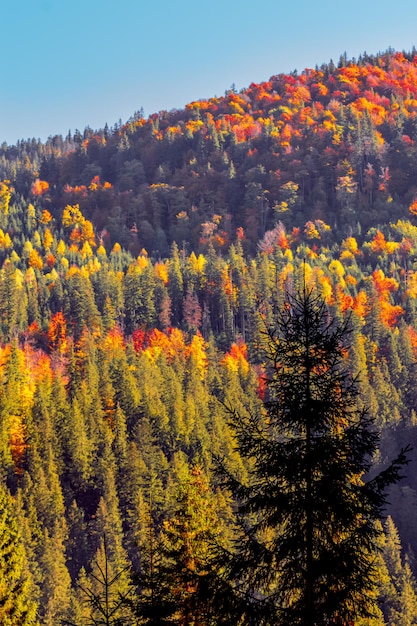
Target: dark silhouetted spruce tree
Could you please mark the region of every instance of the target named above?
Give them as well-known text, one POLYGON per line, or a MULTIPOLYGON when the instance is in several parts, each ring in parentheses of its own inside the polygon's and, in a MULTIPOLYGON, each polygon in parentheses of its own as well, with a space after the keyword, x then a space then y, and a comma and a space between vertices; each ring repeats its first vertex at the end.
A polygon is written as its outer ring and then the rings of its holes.
POLYGON ((404 449, 389 467, 376 476, 369 478, 373 456, 379 444, 379 436, 367 411, 358 409, 358 388, 347 368, 348 327, 332 321, 322 299, 304 288, 298 295, 289 296, 273 330, 267 333, 267 353, 270 365, 264 409, 257 414, 242 415, 230 407, 229 412, 235 432, 238 451, 248 464, 249 478, 245 483, 222 467, 220 472, 224 486, 230 490, 236 502, 236 537, 233 550, 224 550, 221 557, 219 614, 231 623, 242 624, 299 626, 349 625, 372 616, 376 608, 377 548, 381 527, 377 522, 383 513, 387 487, 400 479, 401 469, 407 462, 408 448, 404 449))

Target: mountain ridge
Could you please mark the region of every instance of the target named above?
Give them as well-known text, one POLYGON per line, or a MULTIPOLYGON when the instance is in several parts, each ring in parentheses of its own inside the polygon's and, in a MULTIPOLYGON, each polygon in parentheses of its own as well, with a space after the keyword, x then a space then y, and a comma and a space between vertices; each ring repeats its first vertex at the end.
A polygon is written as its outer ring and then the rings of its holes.
POLYGON ((257 243, 278 221, 301 228, 309 221, 319 219, 338 229, 359 231, 392 219, 407 217, 417 194, 416 149, 417 72, 415 55, 390 51, 376 56, 363 55, 356 64, 342 56, 338 67, 330 64, 296 74, 279 74, 264 83, 253 84, 238 93, 230 89, 223 97, 189 103, 184 109, 150 115, 147 119, 137 112, 127 123, 95 132, 88 128, 64 138, 57 136, 43 144, 34 140, 9 147, 3 144, 0 154, 0 178, 10 181, 16 192, 28 196, 37 178, 47 183, 49 189, 36 197, 38 203, 52 209, 55 218, 67 203, 78 203, 92 217, 89 186, 95 177, 111 184, 113 197, 96 194, 95 203, 98 211, 92 221, 97 229, 107 228, 112 245, 116 241, 113 224, 120 219, 122 243, 137 252, 143 247, 156 256, 165 256, 174 240, 180 245, 186 240, 196 252, 200 247, 202 224, 218 233, 218 247, 224 249, 244 231, 248 248, 255 252, 257 243))

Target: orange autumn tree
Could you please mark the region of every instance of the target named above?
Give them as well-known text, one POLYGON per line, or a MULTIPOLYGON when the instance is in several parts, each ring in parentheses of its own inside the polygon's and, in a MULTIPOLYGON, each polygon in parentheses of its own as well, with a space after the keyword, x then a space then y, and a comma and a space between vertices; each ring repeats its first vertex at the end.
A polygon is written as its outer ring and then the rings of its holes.
POLYGON ((2 354, 4 360, 1 365, 0 375, 3 382, 2 391, 0 395, 1 433, 1 446, 0 461, 3 466, 3 472, 9 464, 9 471, 12 468, 18 475, 22 474, 25 453, 27 446, 27 427, 26 420, 32 408, 36 385, 29 369, 26 355, 20 347, 15 342, 11 348, 2 354))
POLYGON ((50 348, 57 351, 58 353, 63 354, 65 353, 67 346, 67 325, 66 320, 62 311, 59 311, 53 315, 49 324, 48 333, 48 337, 50 348))
POLYGON ((379 297, 381 322, 387 327, 392 328, 396 325, 400 316, 404 314, 404 310, 402 306, 398 305, 393 305, 390 301, 390 294, 396 292, 399 286, 397 281, 393 278, 390 278, 385 275, 382 269, 376 269, 372 275, 372 279, 379 297))
POLYGON ((33 183, 31 189, 32 194, 35 196, 40 196, 45 194, 49 189, 49 184, 47 181, 41 180, 38 177, 33 183))
POLYGON ((223 365, 230 371, 236 373, 240 372, 245 376, 249 371, 249 367, 247 351, 247 345, 242 341, 236 342, 238 343, 233 343, 229 351, 222 360, 221 363, 223 365))
POLYGON ((417 199, 415 199, 411 204, 409 207, 409 212, 413 215, 417 215, 417 199))
POLYGON ((390 255, 394 253, 400 246, 399 242, 387 241, 383 233, 378 229, 370 245, 372 252, 379 254, 384 254, 390 255))

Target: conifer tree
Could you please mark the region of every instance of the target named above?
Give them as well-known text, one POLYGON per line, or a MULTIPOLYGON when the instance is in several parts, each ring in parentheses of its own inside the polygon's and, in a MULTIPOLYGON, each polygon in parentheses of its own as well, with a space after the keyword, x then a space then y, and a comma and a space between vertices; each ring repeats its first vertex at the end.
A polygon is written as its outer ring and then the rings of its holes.
POLYGON ((156 525, 150 508, 148 518, 148 524, 143 525, 143 533, 140 544, 142 559, 141 569, 138 580, 140 590, 136 603, 136 613, 141 624, 159 624, 209 626, 223 622, 214 614, 208 584, 210 547, 215 537, 221 532, 213 495, 210 489, 208 479, 201 467, 197 465, 190 469, 179 460, 179 483, 175 492, 176 502, 170 515, 164 522, 160 533, 156 534, 156 525))
POLYGON ((171 300, 172 320, 173 325, 179 326, 182 318, 183 290, 183 278, 181 264, 178 247, 176 243, 173 243, 171 250, 171 256, 168 268, 168 293, 171 300))
POLYGON ((40 585, 41 592, 40 605, 40 613, 43 626, 54 626, 67 616, 70 610, 71 596, 71 580, 66 564, 66 559, 64 542, 66 538, 67 531, 65 521, 56 520, 55 527, 50 534, 45 527, 43 541, 39 547, 38 562, 40 567, 42 579, 40 585))
POLYGON ((417 626, 417 591, 416 582, 414 578, 408 558, 406 557, 404 565, 399 582, 396 600, 390 611, 389 618, 389 622, 390 626, 417 626))
POLYGON ((133 608, 139 624, 150 626, 174 625, 173 616, 174 611, 173 592, 170 582, 164 574, 164 559, 162 541, 157 532, 157 526, 153 509, 152 497, 148 505, 142 498, 140 504, 142 508, 139 514, 141 518, 140 536, 138 536, 138 544, 140 551, 140 570, 136 577, 136 581, 138 588, 138 594, 132 603, 133 608))
POLYGON ((401 576, 402 567, 401 550, 401 543, 398 531, 391 516, 388 516, 385 525, 385 530, 386 538, 383 550, 383 557, 388 569, 389 574, 394 584, 397 584, 401 576))
POLYGON ((106 536, 104 536, 92 566, 92 570, 88 576, 83 567, 77 581, 78 604, 76 611, 77 625, 71 620, 63 620, 63 625, 68 626, 133 626, 137 623, 132 613, 129 598, 132 589, 120 590, 120 579, 128 577, 128 567, 121 569, 116 569, 108 554, 106 536))
POLYGON ((38 624, 37 617, 37 607, 33 598, 32 579, 25 562, 25 552, 19 533, 10 496, 5 487, 0 486, 0 625, 5 626, 34 626, 38 624))
POLYGON ((277 319, 276 328, 267 333, 270 368, 264 410, 257 414, 253 411, 247 416, 229 408, 239 452, 249 465, 249 480, 243 482, 224 468, 220 471, 224 485, 230 489, 237 503, 236 526, 238 533, 233 550, 222 552, 221 611, 237 624, 318 626, 330 624, 344 624, 375 615, 377 567, 376 552, 378 539, 382 531, 378 522, 386 502, 385 493, 387 486, 399 480, 402 466, 407 463, 407 448, 403 450, 387 469, 371 479, 365 479, 380 439, 367 412, 357 408, 357 387, 346 368, 346 343, 349 332, 346 326, 332 323, 322 300, 304 288, 297 296, 289 296, 285 307, 277 319))
POLYGON ((148 266, 143 269, 136 263, 132 263, 129 267, 124 279, 125 320, 125 328, 126 334, 131 334, 136 328, 145 327, 152 327, 156 320, 155 301, 154 303, 155 280, 152 268, 148 266))
POLYGON ((387 619, 387 623, 391 626, 414 626, 417 622, 417 591, 416 582, 413 576, 408 555, 405 556, 404 563, 401 555, 402 549, 400 537, 394 522, 389 515, 385 523, 385 537, 381 555, 387 571, 388 580, 381 590, 382 608, 387 619))
POLYGON ((210 603, 210 595, 206 593, 206 579, 209 563, 209 549, 214 537, 220 533, 220 528, 214 505, 214 500, 209 485, 208 479, 201 467, 197 465, 190 470, 188 475, 181 476, 176 495, 177 504, 170 518, 165 521, 162 533, 163 553, 165 557, 164 572, 171 591, 174 611, 174 624, 193 624, 201 626, 214 624, 210 603))

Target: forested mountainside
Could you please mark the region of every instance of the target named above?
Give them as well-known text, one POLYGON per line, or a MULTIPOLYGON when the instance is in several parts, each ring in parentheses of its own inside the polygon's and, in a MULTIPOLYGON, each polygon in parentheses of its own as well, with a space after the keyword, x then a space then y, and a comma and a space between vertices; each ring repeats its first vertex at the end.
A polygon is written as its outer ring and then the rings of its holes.
MULTIPOLYGON (((210 528, 230 541, 233 503, 213 475, 213 456, 223 457, 243 477, 248 469, 237 449, 224 404, 243 413, 260 411, 265 392, 264 331, 273 326, 287 291, 304 282, 323 298, 334 320, 350 319, 351 335, 345 362, 358 381, 360 406, 366 406, 382 433, 381 447, 373 462, 382 469, 404 444, 417 441, 417 56, 391 52, 326 65, 297 74, 274 76, 267 82, 187 105, 184 110, 134 116, 125 124, 50 138, 46 143, 30 140, 0 147, 0 472, 7 491, 0 495, 19 528, 21 559, 32 603, 26 622, 32 624, 36 606, 41 625, 56 626, 62 620, 83 625, 90 615, 83 588, 100 593, 100 568, 106 559, 111 572, 120 574, 112 591, 129 592, 129 573, 149 571, 151 545, 163 542, 162 560, 185 544, 196 560, 204 547, 202 537, 210 528)), ((417 474, 414 454, 403 481, 391 491, 380 569, 382 614, 371 623, 401 625, 406 614, 417 620, 416 511, 417 474)), ((170 579, 181 598, 192 592, 179 577, 170 579)))

